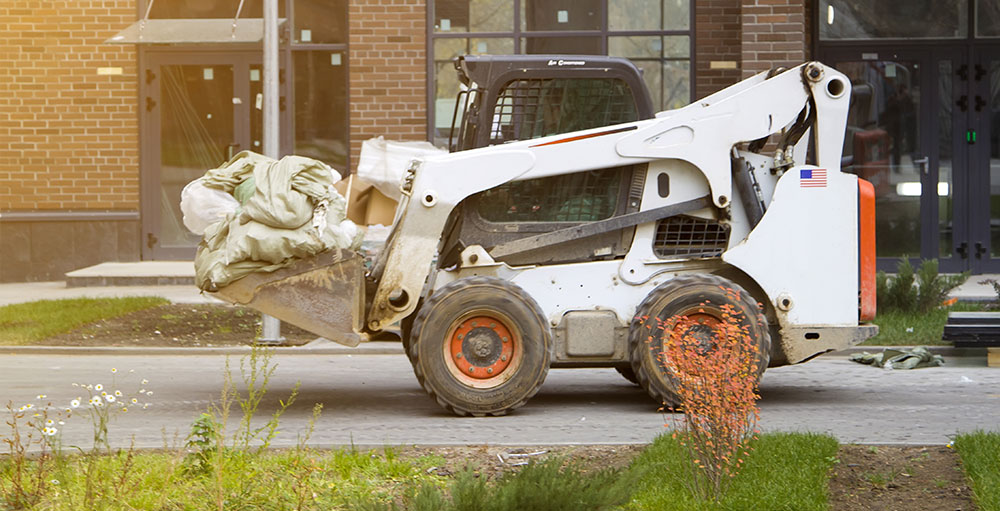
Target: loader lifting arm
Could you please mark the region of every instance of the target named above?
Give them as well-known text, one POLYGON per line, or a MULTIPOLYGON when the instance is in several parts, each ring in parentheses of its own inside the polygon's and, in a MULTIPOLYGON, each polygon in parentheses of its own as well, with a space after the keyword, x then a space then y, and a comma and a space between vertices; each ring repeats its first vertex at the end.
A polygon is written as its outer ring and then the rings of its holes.
MULTIPOLYGON (((681 109, 662 112, 652 119, 434 157, 411 165, 402 187, 404 192, 388 242, 368 277, 375 290, 363 322, 368 331, 377 331, 413 313, 424 289, 446 223, 453 209, 469 196, 511 181, 532 179, 668 159, 683 160, 698 170, 708 184, 710 202, 719 209, 731 208, 734 191, 730 157, 736 145, 781 134, 774 165, 789 168, 796 157, 804 164, 806 140, 798 140, 811 128, 814 139, 815 164, 831 172, 839 172, 850 94, 850 82, 844 75, 818 62, 809 62, 770 77, 764 72, 681 109)), ((488 264, 490 256, 478 247, 469 247, 461 263, 488 264)))

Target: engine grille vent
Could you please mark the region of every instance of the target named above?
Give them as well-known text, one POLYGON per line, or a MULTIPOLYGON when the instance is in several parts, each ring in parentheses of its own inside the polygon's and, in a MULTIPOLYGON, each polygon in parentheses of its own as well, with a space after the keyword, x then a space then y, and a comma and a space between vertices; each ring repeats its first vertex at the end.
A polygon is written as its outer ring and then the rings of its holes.
POLYGON ((658 223, 653 246, 653 250, 656 256, 667 259, 695 257, 714 257, 720 255, 728 247, 729 227, 715 221, 682 215, 661 219, 658 223))

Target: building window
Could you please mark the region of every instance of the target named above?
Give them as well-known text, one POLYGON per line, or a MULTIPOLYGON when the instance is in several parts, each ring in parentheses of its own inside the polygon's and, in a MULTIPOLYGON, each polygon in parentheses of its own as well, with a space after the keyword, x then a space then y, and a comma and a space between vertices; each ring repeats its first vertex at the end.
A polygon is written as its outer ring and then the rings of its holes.
POLYGON ((924 39, 965 39, 968 34, 968 0, 903 0, 888 2, 875 2, 868 0, 820 0, 818 16, 820 40, 924 39), (913 13, 922 13, 918 17, 913 13))
POLYGON ((452 62, 455 57, 464 54, 544 54, 609 55, 629 58, 641 70, 656 109, 667 110, 684 106, 692 100, 693 17, 690 0, 430 0, 429 9, 433 23, 431 29, 429 79, 433 104, 430 110, 430 136, 436 145, 446 147, 450 134, 459 84, 452 62))
POLYGON ((343 174, 349 173, 349 129, 347 39, 348 29, 347 0, 292 0, 290 17, 289 65, 293 82, 293 113, 292 117, 294 140, 291 150, 294 154, 315 158, 332 166, 343 174))

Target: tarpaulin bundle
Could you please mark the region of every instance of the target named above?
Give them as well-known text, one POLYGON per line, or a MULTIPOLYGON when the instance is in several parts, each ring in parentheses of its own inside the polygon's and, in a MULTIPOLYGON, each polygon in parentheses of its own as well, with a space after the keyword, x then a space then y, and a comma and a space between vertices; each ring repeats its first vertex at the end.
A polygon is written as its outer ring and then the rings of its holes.
MULTIPOLYGON (((286 266, 296 259, 308 257, 333 248, 358 249, 363 233, 346 218, 346 201, 332 186, 341 175, 322 162, 305 157, 289 156, 276 160, 245 150, 220 167, 209 171, 195 182, 201 187, 222 191, 234 197, 238 205, 223 218, 207 225, 195 259, 196 283, 202 290, 214 291, 252 272, 270 272, 286 266)), ((193 214, 205 208, 195 203, 194 195, 182 196, 182 209, 193 214), (185 207, 184 200, 191 202, 185 207)))

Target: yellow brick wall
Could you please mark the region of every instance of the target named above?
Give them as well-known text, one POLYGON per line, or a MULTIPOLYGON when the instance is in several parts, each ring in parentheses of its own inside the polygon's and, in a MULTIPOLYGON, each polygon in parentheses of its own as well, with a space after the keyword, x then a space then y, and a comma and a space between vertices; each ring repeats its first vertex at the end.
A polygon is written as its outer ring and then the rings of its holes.
POLYGON ((1 0, 0 7, 0 147, 4 153, 0 160, 0 211, 49 210, 139 210, 139 146, 137 84, 137 59, 135 45, 109 45, 102 42, 136 20, 135 0, 1 0), (122 74, 98 75, 98 68, 121 68, 122 74))

